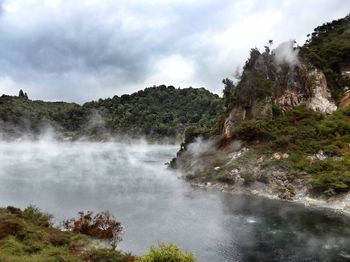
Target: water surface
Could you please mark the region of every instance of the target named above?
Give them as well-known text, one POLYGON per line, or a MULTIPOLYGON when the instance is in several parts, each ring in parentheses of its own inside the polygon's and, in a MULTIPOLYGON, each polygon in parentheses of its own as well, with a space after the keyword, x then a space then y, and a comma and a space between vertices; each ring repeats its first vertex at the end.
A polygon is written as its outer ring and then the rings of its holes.
POLYGON ((236 195, 191 187, 179 178, 179 174, 167 170, 164 163, 173 157, 179 146, 169 145, 151 145, 138 141, 132 144, 79 142, 75 143, 60 143, 49 140, 37 142, 0 143, 0 206, 12 205, 23 208, 32 204, 53 214, 57 221, 76 216, 77 212, 83 210, 101 211, 108 210, 122 222, 125 232, 119 248, 138 254, 144 253, 150 245, 160 240, 177 243, 186 250, 195 252, 202 261, 210 262, 217 261, 350 261, 350 219, 322 210, 312 209, 289 203, 236 195))

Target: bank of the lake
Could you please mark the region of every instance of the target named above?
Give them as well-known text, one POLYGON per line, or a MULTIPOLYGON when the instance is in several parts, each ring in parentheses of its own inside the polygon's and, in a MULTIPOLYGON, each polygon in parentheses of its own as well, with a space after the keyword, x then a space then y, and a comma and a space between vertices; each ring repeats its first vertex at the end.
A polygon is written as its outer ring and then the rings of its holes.
POLYGON ((326 198, 328 197, 315 197, 308 195, 301 195, 295 198, 291 199, 282 199, 268 187, 262 185, 253 187, 239 187, 223 183, 213 182, 207 182, 203 183, 199 182, 194 182, 190 182, 191 186, 201 188, 222 191, 220 192, 229 193, 235 195, 249 195, 278 201, 295 203, 300 204, 306 207, 310 207, 315 208, 322 209, 333 212, 350 217, 350 193, 346 193, 338 195, 334 197, 326 198))

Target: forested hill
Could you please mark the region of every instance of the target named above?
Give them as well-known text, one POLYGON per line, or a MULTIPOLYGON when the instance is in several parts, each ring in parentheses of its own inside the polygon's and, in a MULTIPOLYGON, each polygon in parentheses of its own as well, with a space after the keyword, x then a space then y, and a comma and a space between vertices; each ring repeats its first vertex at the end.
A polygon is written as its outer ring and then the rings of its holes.
POLYGON ((16 137, 25 134, 36 135, 48 127, 52 128, 60 134, 73 137, 88 136, 98 138, 118 135, 143 136, 151 138, 179 138, 187 127, 208 128, 213 129, 216 125, 216 120, 223 111, 222 99, 216 95, 203 88, 187 88, 181 89, 170 86, 161 85, 148 88, 130 95, 114 96, 113 98, 101 99, 80 105, 73 103, 36 101, 28 99, 27 95, 20 91, 20 96, 10 96, 4 95, 0 97, 0 131, 7 136, 16 137))

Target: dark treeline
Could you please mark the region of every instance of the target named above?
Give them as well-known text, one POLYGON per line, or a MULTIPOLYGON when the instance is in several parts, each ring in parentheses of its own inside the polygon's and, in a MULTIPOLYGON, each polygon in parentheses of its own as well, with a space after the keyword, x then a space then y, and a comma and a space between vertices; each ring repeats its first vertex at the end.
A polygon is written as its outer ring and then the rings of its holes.
POLYGON ((80 105, 74 103, 37 101, 29 99, 27 94, 21 90, 19 96, 9 96, 3 95, 0 99, 0 125, 2 133, 16 135, 26 132, 36 134, 48 126, 53 127, 56 131, 69 132, 73 135, 97 135, 103 133, 107 133, 112 135, 125 134, 133 136, 144 136, 154 138, 161 138, 168 137, 173 138, 180 137, 187 127, 192 127, 216 129, 216 120, 223 110, 222 98, 203 88, 188 88, 180 89, 170 86, 161 85, 148 88, 130 95, 114 96, 113 98, 101 99, 80 105))

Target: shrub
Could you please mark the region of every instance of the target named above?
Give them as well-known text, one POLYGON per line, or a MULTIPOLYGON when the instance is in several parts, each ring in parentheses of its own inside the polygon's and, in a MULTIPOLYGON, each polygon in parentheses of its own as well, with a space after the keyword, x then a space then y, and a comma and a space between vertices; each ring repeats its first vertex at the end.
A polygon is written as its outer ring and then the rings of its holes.
POLYGON ((350 172, 345 172, 345 173, 334 171, 326 172, 321 172, 317 174, 314 174, 313 179, 312 177, 311 183, 314 189, 320 191, 321 191, 327 195, 333 195, 337 193, 337 192, 346 191, 349 189, 350 183, 350 172))
POLYGON ((184 252, 176 245, 174 244, 169 244, 161 243, 157 246, 151 246, 149 252, 144 255, 137 260, 139 262, 194 262, 198 261, 194 256, 193 254, 184 252))
POLYGON ((266 140, 269 136, 269 135, 266 124, 268 122, 261 120, 249 120, 242 122, 242 124, 237 128, 235 133, 238 137, 238 138, 242 139, 246 141, 262 140, 266 140))
POLYGON ((51 225, 51 221, 53 217, 51 214, 45 213, 40 211, 37 207, 33 206, 29 206, 20 213, 20 217, 21 217, 26 220, 29 221, 34 224, 39 226, 48 227, 51 225))
POLYGON ((184 135, 185 135, 184 144, 188 144, 193 142, 196 139, 194 138, 201 137, 206 138, 210 137, 211 130, 209 129, 202 128, 198 128, 193 126, 186 128, 184 135))
POLYGON ((186 179, 190 180, 194 180, 197 176, 194 174, 187 174, 186 177, 186 179))
POLYGON ((85 257, 87 261, 100 262, 132 262, 136 261, 136 257, 135 257, 130 254, 125 254, 119 251, 115 251, 108 249, 93 249, 89 251, 89 252, 85 257))
POLYGON ((90 210, 86 212, 79 212, 79 218, 75 219, 64 220, 63 224, 66 229, 74 232, 83 234, 87 235, 101 239, 108 239, 112 240, 112 248, 115 249, 117 242, 122 241, 121 235, 123 229, 120 222, 119 222, 112 216, 107 212, 100 212, 95 215, 90 210))
POLYGON ((230 183, 230 184, 234 183, 234 181, 232 177, 231 178, 230 174, 224 171, 220 171, 219 173, 218 171, 218 175, 217 173, 213 178, 219 182, 224 183, 230 183))
POLYGON ((15 220, 11 217, 7 217, 5 218, 1 218, 0 221, 0 239, 10 236, 16 236, 21 235, 23 234, 24 226, 23 222, 16 220, 15 220))
POLYGON ((252 183, 256 180, 253 173, 248 171, 244 171, 246 172, 241 172, 240 175, 244 180, 244 185, 248 185, 252 183))

